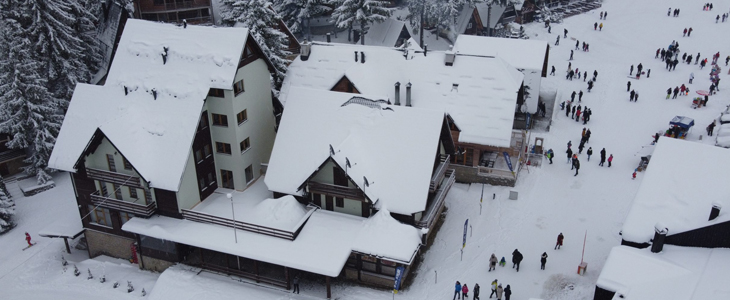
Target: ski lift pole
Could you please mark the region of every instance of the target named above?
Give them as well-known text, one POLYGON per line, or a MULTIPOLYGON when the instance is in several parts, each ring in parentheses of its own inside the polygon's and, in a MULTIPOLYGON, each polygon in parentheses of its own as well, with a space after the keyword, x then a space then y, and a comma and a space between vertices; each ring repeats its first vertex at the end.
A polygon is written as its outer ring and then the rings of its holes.
POLYGON ((587 236, 587 229, 584 236, 584 242, 583 247, 581 261, 581 265, 584 261, 584 257, 585 247, 587 236))

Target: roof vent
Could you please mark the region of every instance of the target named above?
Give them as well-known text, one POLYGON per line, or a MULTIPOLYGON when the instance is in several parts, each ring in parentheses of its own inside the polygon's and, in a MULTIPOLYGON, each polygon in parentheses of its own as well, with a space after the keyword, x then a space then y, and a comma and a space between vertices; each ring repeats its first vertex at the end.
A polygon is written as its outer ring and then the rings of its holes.
POLYGON ((154 89, 151 90, 154 100, 155 99, 156 101, 157 97, 157 91, 154 89))
POLYGON ((305 40, 301 45, 300 52, 300 59, 303 61, 307 61, 310 55, 311 51, 311 44, 305 40))
POLYGON ((358 62, 358 51, 354 51, 355 55, 355 62, 358 62))
POLYGON ((187 26, 187 24, 186 19, 183 19, 183 28, 186 28, 187 26))
POLYGON ((458 83, 453 83, 452 86, 451 92, 452 90, 452 92, 455 91, 458 93, 458 89, 459 85, 458 83))
POLYGON ((395 101, 394 105, 400 106, 400 84, 401 86, 400 82, 396 82, 395 85, 395 101))
POLYGON ((427 56, 428 46, 428 44, 424 44, 424 56, 427 56))
POLYGON ((411 90, 412 84, 409 82, 406 86, 406 106, 410 107, 411 105, 411 90))
POLYGON ((668 232, 668 228, 667 228, 663 225, 661 223, 657 223, 655 226, 655 233, 654 238, 652 242, 651 251, 653 253, 660 253, 663 249, 664 244, 666 236, 668 232))
POLYGON ((448 66, 453 66, 455 59, 455 53, 453 50, 449 50, 445 52, 445 65, 448 66))
POLYGON ((124 85, 124 90, 125 96, 128 95, 129 91, 129 89, 125 86, 124 85))
POLYGON ((161 53, 161 54, 163 61, 163 65, 167 63, 166 62, 168 54, 169 47, 163 47, 163 53, 161 53))
POLYGON ((717 202, 713 202, 712 205, 711 214, 710 212, 709 220, 711 221, 718 217, 722 206, 721 204, 717 202))
POLYGON ((363 51, 360 52, 361 56, 361 63, 363 63, 364 65, 365 61, 365 55, 363 51))

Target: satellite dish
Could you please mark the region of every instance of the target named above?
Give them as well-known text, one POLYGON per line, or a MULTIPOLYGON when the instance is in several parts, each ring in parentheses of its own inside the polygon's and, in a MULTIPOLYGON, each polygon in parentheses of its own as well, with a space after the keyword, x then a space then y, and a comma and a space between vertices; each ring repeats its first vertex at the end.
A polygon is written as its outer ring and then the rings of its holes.
POLYGON ((335 152, 331 144, 329 146, 330 156, 334 156, 335 154, 335 152))
POLYGON ((364 176, 363 176, 366 188, 367 187, 369 187, 369 183, 368 179, 364 176))
POLYGON ((346 167, 351 168, 352 168, 352 167, 348 158, 346 156, 346 167))

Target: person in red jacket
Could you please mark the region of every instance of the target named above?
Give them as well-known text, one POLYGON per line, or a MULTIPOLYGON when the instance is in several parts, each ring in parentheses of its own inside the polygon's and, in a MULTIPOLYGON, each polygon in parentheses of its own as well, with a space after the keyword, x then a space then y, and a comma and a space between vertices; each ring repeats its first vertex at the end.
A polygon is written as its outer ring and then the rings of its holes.
POLYGON ((468 294, 469 288, 468 290, 467 284, 463 284, 465 285, 462 285, 462 299, 464 299, 468 298, 468 294))
POLYGON ((559 249, 563 244, 564 237, 562 233, 560 233, 557 238, 557 242, 555 248, 553 249, 559 249))
POLYGON ((25 238, 28 244, 28 246, 32 246, 31 239, 31 235, 30 237, 29 233, 25 232, 25 234, 26 238, 25 238))

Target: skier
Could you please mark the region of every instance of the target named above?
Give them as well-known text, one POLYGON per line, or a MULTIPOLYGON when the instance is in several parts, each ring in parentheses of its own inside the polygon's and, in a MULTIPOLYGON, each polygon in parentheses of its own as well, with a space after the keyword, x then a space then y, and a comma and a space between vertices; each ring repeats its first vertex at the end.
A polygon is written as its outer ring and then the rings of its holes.
POLYGON ((557 238, 557 242, 554 250, 559 249, 563 244, 564 237, 562 233, 559 233, 558 237, 557 238))
POLYGON ((504 292, 505 300, 510 300, 511 294, 512 293, 511 290, 510 285, 507 285, 505 289, 504 288, 504 292))
POLYGON ((579 97, 579 102, 583 101, 582 100, 583 93, 582 90, 580 90, 578 95, 579 97))
POLYGON ((496 265, 498 260, 495 254, 493 252, 489 260, 489 270, 487 271, 491 272, 491 270, 495 270, 496 269, 496 265))
POLYGON ((461 299, 460 297, 461 289, 461 285, 459 281, 456 281, 455 288, 455 292, 454 296, 452 300, 457 299, 457 296, 460 300, 461 299))
POLYGON ((635 95, 635 91, 633 90, 631 90, 630 95, 630 102, 633 101, 635 95))
POLYGON ((467 285, 468 284, 464 284, 462 287, 462 299, 464 299, 468 298, 468 290, 469 292, 467 285))
POLYGON ((608 159, 608 166, 610 169, 613 160, 613 156, 611 153, 608 159))
POLYGON ((541 270, 545 270, 545 266, 547 259, 548 256, 545 251, 541 256, 541 270))
MULTIPOLYGON (((574 162, 574 165, 576 172, 574 176, 577 176, 578 174, 579 169, 580 167, 580 163, 578 159, 577 160, 577 156, 574 162)), ((609 165, 610 167, 610 163, 609 161, 609 165)))
POLYGON ((491 292, 489 297, 492 298, 492 295, 496 295, 497 294, 498 282, 496 278, 491 284, 491 292))
POLYGON ((556 70, 554 66, 552 66, 551 73, 549 74, 555 76, 555 70, 556 70))
POLYGON ((692 82, 694 78, 694 76, 693 72, 692 72, 689 77, 689 84, 692 84, 692 82))
POLYGON ((566 152, 567 154, 568 161, 566 162, 570 163, 571 161, 571 157, 572 159, 573 154, 572 150, 569 148, 571 147, 569 147, 566 152))
POLYGON ((29 247, 33 245, 31 241, 31 235, 30 237, 29 233, 25 232, 25 240, 26 240, 28 244, 28 248, 29 247))
POLYGON ((477 282, 474 287, 474 295, 473 299, 476 300, 480 300, 479 296, 480 288, 479 284, 477 282))
MULTIPOLYGON (((519 249, 515 249, 512 254, 513 256, 512 260, 513 264, 513 268, 517 267, 516 268, 517 272, 519 272, 519 265, 523 258, 523 255, 517 250, 519 249)), ((499 296, 498 297, 499 299, 499 296)))
POLYGON ((566 29, 564 29, 564 38, 568 38, 567 37, 568 30, 566 29))
POLYGON ((636 177, 637 173, 637 169, 635 169, 632 175, 632 179, 633 181, 636 177))
POLYGON ((503 293, 504 291, 501 284, 499 284, 497 288, 496 294, 497 296, 497 300, 501 300, 502 298, 503 293))
POLYGON ((587 151, 587 161, 590 161, 590 158, 593 153, 592 147, 588 147, 590 148, 587 151))
POLYGON ((604 163, 606 159, 606 152, 604 147, 600 152, 601 158, 599 165, 600 166, 604 166, 604 163))

